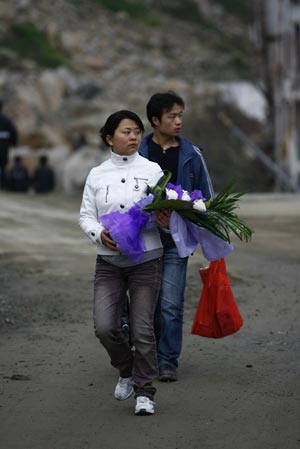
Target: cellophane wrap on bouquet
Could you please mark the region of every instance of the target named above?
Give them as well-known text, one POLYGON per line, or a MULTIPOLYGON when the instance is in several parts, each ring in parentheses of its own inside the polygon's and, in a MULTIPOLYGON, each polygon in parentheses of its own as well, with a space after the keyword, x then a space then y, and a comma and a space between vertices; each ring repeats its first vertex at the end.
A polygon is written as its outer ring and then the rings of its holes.
POLYGON ((181 217, 177 212, 173 211, 170 220, 170 229, 172 237, 175 243, 180 257, 186 257, 194 253, 199 243, 200 244, 203 255, 208 261, 213 261, 225 257, 233 251, 233 246, 205 229, 181 217))
POLYGON ((109 230, 110 235, 117 245, 120 250, 131 259, 137 263, 143 262, 144 252, 146 248, 144 239, 141 231, 146 228, 150 221, 151 214, 147 212, 144 212, 142 208, 153 201, 153 195, 149 195, 138 202, 126 212, 122 213, 118 211, 112 212, 101 217, 100 220, 104 227, 109 230))
POLYGON ((233 192, 233 184, 227 187, 212 199, 206 200, 198 189, 190 193, 182 189, 180 185, 176 186, 168 182, 171 176, 170 171, 159 180, 156 186, 147 190, 148 195, 137 203, 126 212, 113 212, 100 217, 100 220, 122 252, 137 263, 142 263, 145 249, 145 244, 142 234, 143 229, 146 229, 153 216, 152 212, 162 209, 169 209, 173 210, 170 220, 170 231, 179 253, 180 257, 187 257, 195 251, 198 244, 200 244, 204 257, 210 262, 227 256, 233 249, 230 240, 230 233, 234 234, 241 240, 249 241, 253 231, 233 212, 237 205, 237 201, 243 194, 233 192))

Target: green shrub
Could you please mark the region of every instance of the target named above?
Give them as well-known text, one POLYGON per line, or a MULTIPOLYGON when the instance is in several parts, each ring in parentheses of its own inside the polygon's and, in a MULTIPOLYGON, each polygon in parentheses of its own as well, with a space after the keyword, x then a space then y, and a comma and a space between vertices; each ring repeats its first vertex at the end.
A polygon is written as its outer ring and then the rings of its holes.
POLYGON ((127 13, 131 18, 141 20, 146 23, 150 25, 154 25, 155 26, 161 24, 158 18, 151 15, 146 7, 143 2, 123 0, 93 0, 97 3, 114 12, 123 11, 127 13))
POLYGON ((53 47, 44 32, 40 31, 32 23, 22 23, 20 24, 14 24, 7 35, 1 40, 0 44, 14 51, 22 58, 31 59, 37 62, 39 65, 49 67, 56 67, 62 65, 69 65, 69 59, 64 54, 53 47))

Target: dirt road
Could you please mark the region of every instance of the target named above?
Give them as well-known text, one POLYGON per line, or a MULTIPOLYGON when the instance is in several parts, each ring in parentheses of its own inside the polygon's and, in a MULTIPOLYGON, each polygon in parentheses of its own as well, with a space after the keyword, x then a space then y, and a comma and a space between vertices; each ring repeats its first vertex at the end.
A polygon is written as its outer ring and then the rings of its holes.
POLYGON ((92 284, 95 256, 95 249, 80 231, 77 222, 80 199, 57 196, 37 197, 31 194, 25 195, 0 194, 0 416, 0 449, 135 449, 139 448, 186 449, 300 449, 300 297, 300 195, 248 195, 241 203, 241 214, 255 230, 252 241, 246 244, 234 241, 235 251, 226 259, 234 293, 245 322, 243 328, 235 335, 219 340, 204 339, 189 333, 201 289, 198 268, 207 264, 199 251, 189 262, 183 349, 178 382, 167 384, 157 382, 156 415, 149 417, 136 417, 133 413, 134 402, 132 398, 121 403, 113 399, 113 392, 117 375, 94 336, 91 316, 92 284))

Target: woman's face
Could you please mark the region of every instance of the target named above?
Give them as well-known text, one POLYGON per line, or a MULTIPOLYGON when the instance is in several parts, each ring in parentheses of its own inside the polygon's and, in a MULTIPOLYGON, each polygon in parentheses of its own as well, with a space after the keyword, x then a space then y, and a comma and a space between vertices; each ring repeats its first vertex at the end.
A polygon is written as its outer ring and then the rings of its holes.
POLYGON ((142 137, 142 133, 137 123, 130 119, 123 119, 119 124, 114 133, 113 136, 106 136, 106 140, 116 154, 123 155, 129 155, 133 154, 138 150, 142 137))

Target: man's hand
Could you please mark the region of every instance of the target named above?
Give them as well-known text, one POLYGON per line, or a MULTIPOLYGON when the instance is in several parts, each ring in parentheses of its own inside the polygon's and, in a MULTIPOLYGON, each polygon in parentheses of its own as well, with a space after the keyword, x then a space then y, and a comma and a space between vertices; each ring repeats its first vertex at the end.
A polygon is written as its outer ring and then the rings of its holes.
POLYGON ((170 218, 172 211, 171 209, 160 209, 156 211, 156 220, 158 225, 163 228, 167 228, 168 230, 169 226, 170 218))

